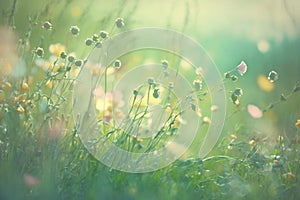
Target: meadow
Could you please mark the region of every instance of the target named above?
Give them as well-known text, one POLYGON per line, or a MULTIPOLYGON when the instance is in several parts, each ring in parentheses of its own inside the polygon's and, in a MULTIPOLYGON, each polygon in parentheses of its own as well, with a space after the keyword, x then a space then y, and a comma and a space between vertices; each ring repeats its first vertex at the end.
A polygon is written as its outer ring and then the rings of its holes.
POLYGON ((299 52, 300 38, 299 17, 296 11, 298 1, 279 1, 275 3, 269 0, 248 2, 192 1, 134 1, 70 0, 36 1, 5 0, 0 2, 1 15, 0 20, 0 199, 298 199, 300 195, 299 177, 300 173, 300 61, 299 52), (123 54, 123 50, 134 46, 136 41, 128 39, 128 35, 139 32, 134 30, 146 31, 145 40, 137 40, 138 45, 148 45, 146 38, 157 45, 167 44, 169 32, 187 43, 172 46, 167 50, 156 48, 136 48, 123 54), (200 52, 182 48, 194 44, 200 52), (201 66, 193 63, 194 56, 201 66))

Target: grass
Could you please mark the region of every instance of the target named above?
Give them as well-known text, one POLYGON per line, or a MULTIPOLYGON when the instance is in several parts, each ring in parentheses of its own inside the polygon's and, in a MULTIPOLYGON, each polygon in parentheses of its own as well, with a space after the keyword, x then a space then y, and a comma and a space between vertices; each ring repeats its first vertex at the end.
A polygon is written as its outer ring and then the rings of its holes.
MULTIPOLYGON (((97 119, 95 127, 97 137, 105 138, 119 147, 130 152, 155 152, 178 135, 185 118, 183 114, 191 110, 196 111, 201 122, 199 131, 191 146, 183 156, 165 167, 148 173, 129 173, 117 170, 103 164, 99 160, 101 143, 92 136, 86 140, 81 136, 93 129, 90 125, 86 126, 79 115, 74 116, 73 97, 77 79, 83 68, 88 67, 88 59, 93 51, 115 34, 133 28, 135 23, 130 16, 124 15, 125 27, 120 20, 115 23, 120 13, 126 13, 126 6, 116 9, 118 12, 96 19, 101 27, 86 28, 94 22, 85 23, 81 20, 89 18, 88 11, 92 2, 84 7, 81 18, 76 18, 76 2, 64 1, 57 4, 51 2, 41 5, 37 2, 30 11, 22 2, 16 0, 12 2, 1 2, 4 11, 0 21, 0 39, 5 38, 0 45, 6 51, 0 51, 0 199, 196 199, 299 199, 300 153, 299 135, 300 131, 299 84, 297 52, 297 39, 292 44, 288 40, 281 46, 293 49, 281 57, 285 50, 279 47, 269 54, 274 60, 270 61, 251 48, 252 43, 228 37, 228 43, 233 43, 250 48, 251 55, 244 59, 250 71, 240 76, 235 67, 229 70, 222 67, 227 74, 224 80, 226 89, 228 109, 224 129, 217 144, 206 158, 198 158, 198 149, 210 123, 209 118, 211 109, 209 92, 202 77, 195 73, 194 69, 170 52, 143 50, 124 55, 103 70, 90 68, 96 77, 101 76, 97 86, 99 94, 88 100, 97 107, 93 113, 97 119), (118 94, 114 87, 118 80, 130 72, 134 67, 147 63, 150 59, 162 66, 159 75, 144 80, 143 85, 136 86, 129 83, 128 99, 117 98, 118 94), (165 75, 177 72, 182 65, 188 70, 182 72, 189 84, 194 86, 194 91, 187 91, 194 99, 184 100, 177 96, 172 84, 160 84, 156 81, 165 75), (72 19, 67 19, 62 6, 75 9, 72 19), (250 66, 264 65, 269 62, 280 67, 258 69, 250 66), (247 105, 254 105, 264 116, 256 117, 257 113, 248 109, 247 105), (147 138, 139 134, 144 131, 153 133, 153 137, 147 138), (154 128, 151 120, 156 120, 161 123, 154 128), (120 114, 120 119, 112 119, 112 114, 120 114), (290 66, 289 72, 283 69, 284 64, 290 66), (123 110, 124 101, 129 110, 123 110), (61 22, 66 22, 69 26, 62 26, 61 22), (154 119, 148 116, 154 113, 154 119), (260 74, 262 79, 256 79, 260 74)), ((214 51, 217 55, 217 64, 223 58, 218 49, 214 51)), ((235 60, 243 55, 233 55, 235 60)), ((248 54, 245 49, 240 54, 248 54)), ((78 99, 84 101, 85 95, 78 99)), ((211 41, 215 41, 213 35, 211 41)))

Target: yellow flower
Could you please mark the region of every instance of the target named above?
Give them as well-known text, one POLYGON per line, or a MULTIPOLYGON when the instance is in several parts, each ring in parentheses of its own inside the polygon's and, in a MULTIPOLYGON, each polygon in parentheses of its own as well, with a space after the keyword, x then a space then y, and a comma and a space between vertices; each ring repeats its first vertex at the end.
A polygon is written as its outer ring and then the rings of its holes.
POLYGON ((21 94, 17 97, 15 97, 15 101, 19 101, 20 102, 24 100, 25 100, 25 98, 24 94, 21 94))
POLYGON ((50 53, 54 54, 56 57, 60 57, 60 54, 66 50, 64 45, 63 45, 59 43, 55 43, 57 44, 53 44, 49 46, 49 49, 50 53))
POLYGON ((231 134, 230 137, 233 141, 234 140, 238 138, 237 137, 235 134, 231 134))
POLYGON ((26 82, 22 82, 21 89, 22 92, 27 91, 29 87, 27 83, 26 82))
POLYGON ((277 142, 282 142, 284 139, 284 137, 280 135, 277 137, 277 142))
POLYGON ((211 124, 211 119, 208 117, 204 117, 203 120, 203 122, 207 124, 211 124))
POLYGON ((11 90, 12 86, 10 82, 5 82, 3 86, 2 87, 3 89, 7 91, 11 90))
POLYGON ((24 109, 20 104, 17 109, 17 111, 19 114, 23 114, 25 110, 24 109))
POLYGON ((299 118, 295 124, 296 128, 299 128, 300 130, 300 120, 299 118))
POLYGON ((290 172, 286 173, 282 175, 284 178, 295 179, 296 177, 296 175, 290 172))
POLYGON ((53 86, 53 81, 52 80, 48 80, 45 84, 47 87, 52 88, 53 86))
POLYGON ((253 139, 251 140, 247 143, 251 146, 255 146, 255 140, 253 139))
POLYGON ((267 77, 263 75, 259 75, 257 79, 257 83, 260 89, 266 92, 269 92, 273 90, 274 89, 274 85, 273 83, 269 81, 267 77))

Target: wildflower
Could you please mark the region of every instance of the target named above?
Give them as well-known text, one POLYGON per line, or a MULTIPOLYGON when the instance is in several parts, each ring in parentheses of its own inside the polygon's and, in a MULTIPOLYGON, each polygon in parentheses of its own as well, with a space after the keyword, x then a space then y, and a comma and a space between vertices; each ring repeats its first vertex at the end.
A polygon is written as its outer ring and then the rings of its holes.
POLYGON ((66 50, 65 46, 59 43, 55 43, 57 44, 51 44, 49 47, 49 52, 55 55, 57 58, 61 56, 62 53, 66 51, 66 50))
POLYGON ((64 59, 67 57, 67 54, 64 52, 61 52, 60 56, 63 60, 64 59))
POLYGON ((233 75, 230 77, 233 82, 237 81, 238 79, 238 77, 234 75, 233 75))
POLYGON ((74 62, 75 58, 75 57, 71 55, 70 54, 67 58, 69 62, 74 62))
POLYGON ((52 80, 48 80, 45 84, 47 87, 52 88, 53 86, 53 81, 52 80))
POLYGON ((74 65, 79 67, 82 66, 83 62, 82 60, 76 60, 74 64, 76 64, 74 65))
POLYGON ((263 115, 263 113, 257 106, 250 104, 247 106, 248 113, 254 118, 261 118, 263 115))
POLYGON ((283 136, 279 135, 277 138, 277 142, 282 142, 284 138, 283 136))
POLYGON ((240 88, 236 88, 234 92, 233 93, 237 96, 242 96, 243 94, 243 90, 240 88))
POLYGON ((232 93, 231 98, 232 102, 236 105, 237 105, 241 104, 239 102, 238 96, 234 93, 232 93))
POLYGON ((244 61, 240 61, 242 62, 236 67, 236 69, 241 76, 242 76, 246 73, 247 69, 247 66, 245 62, 244 61))
POLYGON ((71 26, 70 31, 73 36, 78 36, 80 31, 79 27, 77 26, 71 26))
POLYGON ((169 114, 171 113, 172 109, 171 105, 169 104, 170 103, 166 104, 165 108, 165 112, 169 114))
POLYGON ((208 117, 204 117, 203 120, 204 123, 209 124, 211 123, 211 119, 208 117))
POLYGON ((11 90, 12 86, 10 82, 5 82, 2 87, 5 91, 7 91, 11 90))
POLYGON ((21 94, 17 97, 15 97, 15 101, 17 101, 21 102, 25 100, 25 95, 23 94, 21 94))
POLYGON ((105 31, 100 31, 100 32, 99 36, 104 39, 108 37, 108 33, 105 31))
POLYGON ((254 139, 251 140, 247 143, 251 146, 255 146, 256 143, 254 139))
POLYGON ((121 61, 119 60, 115 60, 114 64, 112 65, 116 68, 119 69, 121 66, 121 61))
POLYGON ((92 39, 94 42, 97 42, 99 38, 100 37, 96 34, 93 34, 92 39))
POLYGON ((202 88, 202 81, 198 79, 197 79, 193 81, 193 85, 196 90, 201 90, 202 88))
POLYGON ((169 82, 168 85, 169 89, 175 88, 174 87, 174 83, 173 82, 169 82))
POLYGON ((48 30, 52 30, 52 24, 48 21, 44 22, 44 24, 42 26, 43 29, 48 30))
POLYGON ((235 134, 231 134, 230 137, 233 141, 234 140, 238 138, 237 137, 235 134))
POLYGON ((119 28, 125 27, 124 26, 125 24, 123 18, 117 18, 115 21, 116 26, 119 28))
POLYGON ((225 72, 224 75, 225 78, 228 79, 232 77, 230 73, 231 72, 225 72))
POLYGON ((88 46, 92 45, 93 41, 93 39, 89 38, 88 37, 85 41, 86 46, 88 46))
POLYGON ((295 124, 296 128, 300 129, 300 120, 299 118, 295 124))
POLYGON ((137 90, 133 90, 134 97, 135 96, 139 95, 138 94, 138 91, 137 90))
POLYGON ((268 80, 272 83, 276 81, 277 79, 278 81, 279 76, 277 72, 272 70, 269 74, 268 76, 268 80))
POLYGON ((227 146, 228 151, 229 150, 232 150, 233 148, 233 146, 231 144, 227 146))
POLYGON ((153 77, 149 77, 148 79, 148 83, 149 85, 153 85, 154 83, 154 78, 153 77))
POLYGON ((274 85, 273 82, 269 81, 268 78, 262 75, 259 75, 257 79, 257 83, 260 89, 266 92, 269 92, 273 90, 274 89, 274 85))
POLYGON ((159 90, 159 88, 154 88, 153 95, 154 98, 158 98, 160 93, 159 90))
POLYGON ((19 114, 23 114, 25 112, 24 108, 20 105, 17 107, 17 111, 19 114))
POLYGON ((40 57, 43 57, 44 53, 44 52, 43 48, 39 47, 35 50, 35 54, 40 57))
POLYGON ((168 65, 168 61, 167 60, 163 60, 162 59, 161 64, 164 69, 167 69, 169 64, 168 65))
POLYGON ((95 47, 100 48, 102 47, 102 42, 97 42, 95 45, 95 47))
POLYGON ((217 105, 212 105, 211 108, 212 113, 213 112, 218 110, 219 109, 217 105))

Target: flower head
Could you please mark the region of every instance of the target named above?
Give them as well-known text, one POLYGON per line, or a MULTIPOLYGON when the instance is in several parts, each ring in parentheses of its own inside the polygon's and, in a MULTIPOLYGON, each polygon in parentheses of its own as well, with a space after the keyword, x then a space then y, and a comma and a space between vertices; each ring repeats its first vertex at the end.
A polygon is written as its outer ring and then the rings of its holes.
POLYGON ((193 81, 193 85, 196 90, 201 90, 202 88, 202 81, 198 79, 197 79, 193 81))
POLYGON ((161 64, 164 69, 167 69, 169 64, 167 60, 163 60, 162 59, 161 64))
POLYGON ((70 33, 74 36, 78 36, 80 31, 79 27, 77 26, 71 26, 70 31, 70 33))
POLYGON ((40 47, 39 47, 35 50, 35 54, 40 57, 43 57, 44 53, 44 49, 40 47))
POLYGON ((125 25, 123 18, 117 18, 115 22, 117 27, 120 28, 124 27, 125 25))
POLYGON ((49 21, 45 21, 43 25, 42 26, 43 29, 48 30, 52 30, 52 25, 49 21))
POLYGON ((254 118, 261 118, 263 115, 263 113, 257 106, 250 104, 247 106, 248 113, 254 118))
POLYGON ((81 67, 83 63, 83 61, 79 59, 80 60, 76 60, 74 64, 76 65, 74 66, 81 67))
POLYGON ((242 76, 246 73, 247 69, 247 66, 245 62, 244 61, 240 61, 242 62, 236 67, 236 69, 241 76, 242 76))
POLYGON ((295 124, 296 128, 300 129, 300 119, 298 119, 295 124))
POLYGON ((86 46, 88 46, 92 45, 94 41, 93 40, 92 38, 87 38, 85 41, 86 46))
POLYGON ((108 37, 109 34, 105 31, 101 31, 99 35, 100 37, 104 39, 108 37))
POLYGON ((115 60, 114 64, 112 65, 116 68, 119 69, 121 66, 122 65, 120 60, 115 60))
POLYGON ((279 76, 277 72, 273 70, 269 73, 268 78, 268 80, 273 83, 274 82, 278 80, 279 76))

